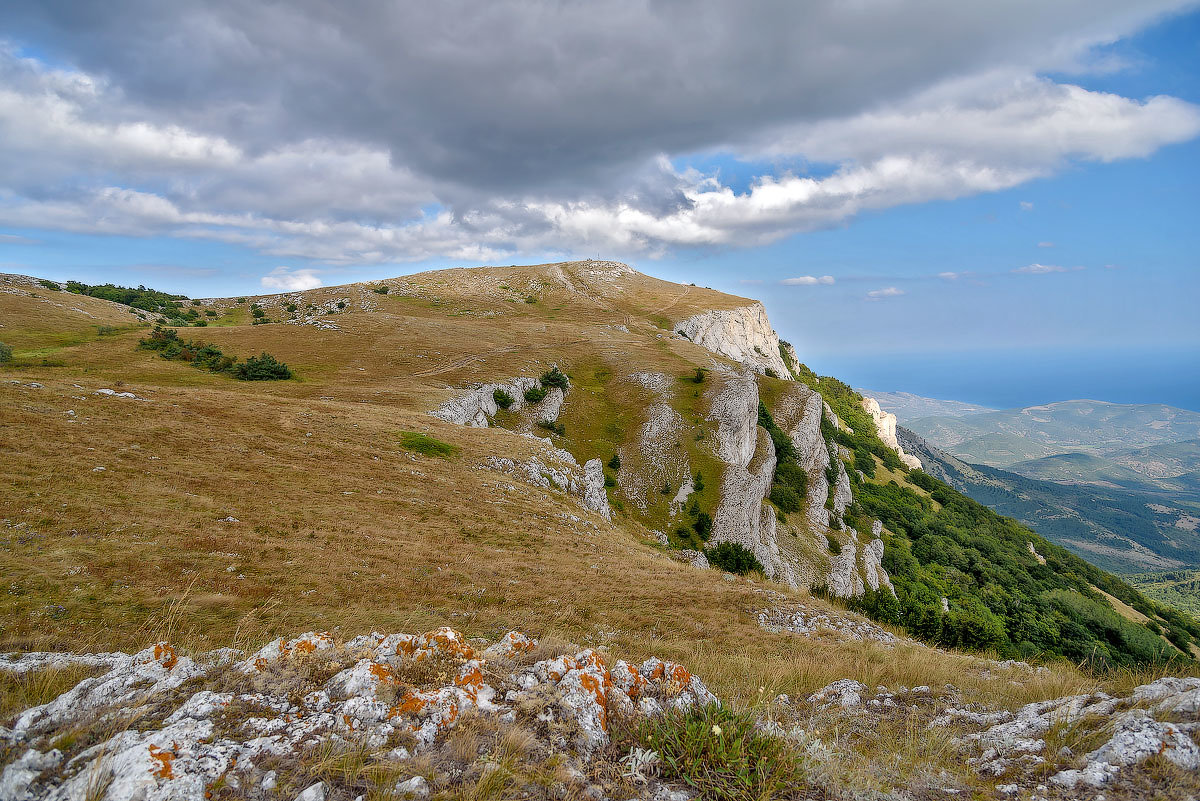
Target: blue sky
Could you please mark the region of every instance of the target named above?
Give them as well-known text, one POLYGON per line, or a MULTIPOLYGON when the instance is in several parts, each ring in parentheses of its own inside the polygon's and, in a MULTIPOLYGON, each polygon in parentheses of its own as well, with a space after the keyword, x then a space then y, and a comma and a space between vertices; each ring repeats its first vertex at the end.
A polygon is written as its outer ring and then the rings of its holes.
POLYGON ((413 11, 412 16, 359 19, 329 11, 198 3, 184 16, 137 2, 115 2, 105 18, 77 14, 68 2, 0 14, 0 142, 0 270, 64 279, 148 285, 193 296, 244 294, 376 278, 438 267, 590 257, 620 258, 651 274, 763 299, 778 330, 814 368, 863 386, 1008 406, 1079 397, 1200 407, 1200 325, 1196 321, 1200 243, 1200 13, 1195 4, 1164 1, 1129 10, 1124 3, 1039 3, 1004 14, 952 4, 890 20, 886 5, 855 18, 843 6, 818 4, 801 16, 787 5, 758 4, 715 25, 664 9, 557 10, 525 25, 526 4, 498 3, 480 29, 500 32, 493 50, 445 31, 450 8, 413 11), (345 53, 319 37, 331 27, 339 29, 345 53), (544 40, 574 44, 570 61, 544 40))

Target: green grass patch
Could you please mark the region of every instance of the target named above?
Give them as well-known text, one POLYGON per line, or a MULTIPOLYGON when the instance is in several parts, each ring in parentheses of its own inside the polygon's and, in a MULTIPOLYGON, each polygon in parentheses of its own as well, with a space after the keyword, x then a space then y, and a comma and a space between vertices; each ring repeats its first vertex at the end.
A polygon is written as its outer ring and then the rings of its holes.
POLYGON ((444 442, 426 434, 415 432, 403 431, 399 433, 400 445, 404 449, 427 456, 439 458, 450 458, 456 456, 460 453, 460 447, 444 442))

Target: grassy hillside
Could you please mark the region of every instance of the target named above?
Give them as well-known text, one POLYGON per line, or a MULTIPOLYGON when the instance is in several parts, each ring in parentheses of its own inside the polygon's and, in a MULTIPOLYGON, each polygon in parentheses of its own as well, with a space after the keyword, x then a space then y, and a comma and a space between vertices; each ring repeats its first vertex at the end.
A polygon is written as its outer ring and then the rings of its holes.
MULTIPOLYGON (((930 657, 919 649, 863 663, 832 644, 800 655, 787 636, 762 633, 752 613, 771 599, 761 577, 726 582, 717 571, 700 572, 666 558, 647 526, 670 518, 666 500, 643 510, 626 505, 611 524, 581 508, 567 493, 522 482, 489 467, 489 457, 526 458, 541 452, 540 443, 499 428, 465 429, 430 417, 428 412, 467 383, 563 368, 573 385, 553 442, 583 461, 635 445, 647 397, 627 378, 635 368, 673 376, 675 409, 690 428, 677 442, 699 472, 714 471, 702 398, 687 388, 697 369, 723 361, 671 331, 674 322, 700 310, 745 306, 745 300, 586 263, 446 271, 381 282, 254 298, 208 299, 196 307, 225 323, 194 332, 225 353, 243 357, 268 352, 292 368, 291 381, 242 382, 137 347, 147 328, 96 333, 96 322, 128 319, 128 310, 102 299, 74 295, 51 316, 37 290, 0 294, 0 313, 17 355, 0 386, 5 435, 0 515, 5 520, 3 562, 10 589, 0 602, 0 648, 133 648, 160 632, 202 648, 310 629, 419 629, 452 616, 466 631, 494 635, 514 627, 707 664, 719 688, 737 698, 752 682, 792 693, 848 674, 915 684, 930 657), (443 454, 405 447, 404 431, 450 445, 443 454), (134 396, 95 394, 102 388, 134 396)), ((1029 536, 994 520, 986 537, 965 530, 978 511, 919 477, 904 475, 872 433, 851 389, 827 378, 814 382, 855 433, 827 432, 844 443, 850 463, 868 458, 876 465, 847 521, 869 531, 869 514, 888 526, 888 562, 901 593, 901 612, 870 610, 935 642, 1052 656, 1054 636, 1034 637, 1011 612, 1013 597, 995 589, 1017 583, 1022 593, 1079 593, 1045 600, 1047 615, 1096 617, 1089 581, 1124 599, 1127 591, 1044 546, 1060 563, 1053 581, 1026 564, 1008 574, 1029 536), (943 595, 954 605, 936 633, 914 620, 943 595), (932 543, 966 538, 949 562, 919 545, 928 530, 932 543), (981 636, 970 633, 978 618, 987 624, 981 636), (1023 587, 1030 570, 1041 583, 1023 587)), ((1132 644, 1114 663, 1153 657, 1132 644)), ((698 501, 714 503, 715 474, 698 501)), ((777 585, 769 591, 822 603, 777 585)), ((764 398, 777 380, 763 377, 764 398)))

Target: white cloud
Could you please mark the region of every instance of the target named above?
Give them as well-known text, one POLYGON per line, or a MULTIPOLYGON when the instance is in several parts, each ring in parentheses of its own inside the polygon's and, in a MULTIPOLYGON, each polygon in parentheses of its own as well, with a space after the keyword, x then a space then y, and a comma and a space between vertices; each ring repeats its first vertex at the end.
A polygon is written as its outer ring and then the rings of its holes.
POLYGON ((780 283, 784 285, 804 286, 823 285, 832 285, 836 282, 832 275, 816 276, 806 275, 783 279, 780 283))
POLYGON ((264 288, 286 291, 299 291, 311 289, 322 286, 323 282, 314 269, 304 269, 294 270, 285 266, 278 266, 267 275, 261 278, 261 283, 264 288))
POLYGON ((1041 241, 1037 243, 1037 247, 1042 248, 1051 248, 1055 247, 1055 243, 1050 241, 1041 241))
POLYGON ((937 277, 947 280, 955 280, 966 273, 957 272, 949 271, 939 272, 937 277))
MULTIPOLYGON (((981 46, 916 55, 903 48, 896 63, 916 76, 884 95, 874 72, 853 72, 879 55, 858 36, 878 19, 843 27, 853 10, 822 7, 796 36, 853 38, 843 70, 827 69, 822 80, 846 85, 842 103, 804 107, 772 119, 713 113, 713 97, 632 97, 658 83, 629 81, 627 71, 655 62, 661 42, 628 37, 652 25, 608 28, 609 20, 592 21, 644 62, 605 54, 599 66, 625 65, 616 77, 584 62, 559 65, 587 76, 582 87, 631 106, 630 113, 601 116, 552 84, 522 82, 518 98, 488 68, 523 69, 510 59, 475 62, 474 82, 458 87, 485 113, 496 97, 527 105, 548 92, 546 137, 563 137, 556 148, 515 127, 516 113, 488 125, 488 146, 434 133, 484 130, 420 116, 450 112, 432 103, 375 102, 366 88, 344 80, 325 102, 374 110, 370 120, 337 120, 319 102, 239 93, 278 90, 283 81, 260 82, 247 69, 226 84, 195 80, 194 64, 183 64, 183 88, 200 94, 184 103, 165 89, 151 98, 137 68, 123 62, 110 70, 60 70, 0 45, 0 226, 132 236, 172 236, 234 243, 283 260, 301 258, 340 264, 427 260, 497 261, 582 250, 658 256, 676 247, 752 247, 796 233, 840 226, 865 211, 1008 189, 1080 162, 1140 157, 1200 134, 1200 107, 1167 96, 1136 100, 1035 76, 1034 68, 1086 66, 1091 46, 1135 29, 1172 4, 1129 11, 1117 1, 1082 22, 1062 4, 1047 13, 1062 30, 1051 36, 1017 15, 974 9, 944 22, 969 27, 981 46), (755 176, 743 192, 721 182, 719 174, 671 167, 672 156, 707 149, 732 156, 830 164, 819 177, 774 172, 755 176), (512 177, 551 151, 563 155, 541 184, 512 177), (492 158, 494 185, 457 163, 492 158), (571 173, 576 156, 587 158, 604 181, 571 173), (714 129, 674 121, 745 119, 737 127, 714 129), (597 141, 596 152, 573 153, 582 131, 597 141), (678 128, 699 132, 686 149, 672 137, 678 128), (1008 55, 988 60, 980 47, 991 41, 1008 55), (414 117, 373 130, 399 110, 414 117), (904 59, 932 60, 920 70, 904 59)), ((265 23, 258 15, 232 15, 206 55, 213 60, 235 41, 230 63, 255 56, 258 39, 238 26, 265 23)), ((772 92, 799 97, 785 76, 812 73, 771 68, 772 92)), ((361 31, 335 43, 352 66, 354 48, 375 41, 361 31)), ((160 23, 185 38, 208 31, 167 15, 160 23)), ((833 276, 800 276, 781 283, 804 286, 834 284, 833 276)), ((423 87, 404 84, 395 97, 422 97, 423 87)), ((162 87, 182 79, 162 64, 162 87)), ((698 62, 702 74, 723 78, 723 70, 698 62)), ((892 8, 895 23, 925 28, 892 8)), ((732 47, 758 41, 747 27, 732 47)), ((312 20, 305 17, 289 30, 299 38, 312 20)), ((409 73, 393 69, 379 80, 399 80, 409 73)), ((150 47, 151 36, 128 43, 128 48, 150 47)), ((307 61, 280 65, 304 73, 307 61)), ((530 55, 548 55, 536 41, 530 55)), ((758 19, 772 34, 779 24, 758 19)))
POLYGON ((1020 209, 1023 211, 1032 211, 1034 208, 1034 203, 1027 201, 1021 201, 1019 204, 1020 209))
POLYGON ((878 300, 883 298, 900 296, 906 294, 906 292, 894 286, 868 291, 867 295, 868 299, 874 300, 878 300))
POLYGON ((1069 272, 1069 268, 1058 265, 1046 265, 1038 263, 1034 263, 1012 270, 1013 273, 1023 274, 1038 275, 1069 272))

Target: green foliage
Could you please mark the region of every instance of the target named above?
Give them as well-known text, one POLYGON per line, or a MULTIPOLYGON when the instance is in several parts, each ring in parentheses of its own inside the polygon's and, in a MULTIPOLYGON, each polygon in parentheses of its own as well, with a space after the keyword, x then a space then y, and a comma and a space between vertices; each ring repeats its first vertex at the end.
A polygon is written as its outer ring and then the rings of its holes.
POLYGON ((693 488, 695 493, 700 493, 704 491, 705 487, 702 471, 697 471, 693 477, 694 486, 693 488))
POLYGON ((385 295, 390 292, 390 285, 382 285, 378 287, 375 287, 372 291, 378 294, 385 295))
POLYGON ((697 519, 693 522, 692 527, 701 540, 707 541, 711 535, 713 524, 713 518, 706 512, 700 510, 697 514, 697 519))
POLYGON ((876 474, 876 468, 875 461, 870 451, 864 447, 860 447, 854 451, 854 466, 866 476, 869 478, 874 478, 876 474))
POLYGON ((670 482, 665 480, 660 492, 664 495, 671 495, 674 490, 670 482))
POLYGON ((110 283, 101 285, 90 285, 77 281, 68 281, 65 288, 69 292, 104 299, 144 311, 163 315, 172 320, 184 320, 186 314, 180 301, 187 298, 182 295, 174 295, 140 286, 133 288, 118 286, 110 283))
POLYGON ((298 306, 293 303, 289 303, 285 306, 285 310, 290 314, 295 314, 298 310, 298 306))
POLYGON ((764 369, 764 373, 767 377, 774 378, 779 378, 778 372, 772 368, 768 367, 764 369))
POLYGON ((246 297, 240 297, 236 299, 236 303, 239 304, 244 304, 248 301, 246 297))
POLYGON ((234 377, 240 380, 258 381, 263 380, 284 380, 292 378, 292 374, 287 365, 279 361, 270 354, 263 352, 259 357, 251 356, 245 361, 235 366, 233 370, 234 377))
POLYGON ((608 488, 612 488, 617 486, 617 481, 615 477, 610 474, 606 473, 604 475, 604 486, 608 488))
POLYGON ((839 555, 842 550, 842 546, 839 540, 831 533, 826 532, 826 535, 828 551, 834 555, 839 555))
POLYGON ((710 564, 730 573, 743 574, 753 571, 762 571, 763 567, 751 551, 738 543, 723 542, 705 551, 710 564))
POLYGON ((611 470, 616 471, 620 469, 621 465, 621 461, 619 453, 614 453, 612 457, 608 462, 607 465, 611 470))
POLYGON ((804 778, 798 763, 785 742, 760 731, 751 712, 737 712, 717 704, 682 711, 673 709, 662 715, 650 718, 641 724, 634 737, 642 747, 656 752, 660 757, 662 774, 665 779, 686 785, 702 801, 760 801, 764 799, 788 797, 803 788, 804 778))
POLYGON ((789 435, 778 427, 765 405, 760 400, 758 416, 758 424, 767 430, 775 449, 777 462, 769 498, 784 515, 801 511, 807 490, 807 475, 799 462, 797 453, 789 435))
POLYGON ((533 404, 541 402, 547 396, 547 390, 540 387, 534 387, 524 391, 524 398, 526 402, 533 404))
POLYGON ((780 510, 786 514, 790 514, 800 511, 802 507, 802 498, 795 491, 792 487, 781 484, 776 484, 771 487, 769 498, 780 510))
POLYGON ((493 400, 500 409, 507 410, 514 404, 515 398, 505 390, 498 388, 493 391, 493 400))
POLYGON ((427 456, 441 458, 448 458, 458 455, 460 449, 456 446, 439 440, 429 435, 417 432, 401 431, 399 435, 401 448, 427 456))
POLYGON ((251 312, 252 316, 256 319, 260 319, 265 317, 265 312, 262 308, 257 305, 253 305, 251 308, 251 312))
POLYGON ((0 341, 0 363, 6 363, 11 361, 13 357, 13 351, 11 346, 0 341))
POLYGON ((40 286, 52 291, 61 291, 62 287, 56 282, 45 279, 37 279, 40 286))
POLYGON ((291 370, 268 353, 253 357, 238 365, 236 357, 226 356, 216 345, 193 340, 186 341, 179 337, 177 330, 156 325, 149 336, 139 341, 139 348, 158 352, 163 359, 184 361, 199 369, 205 369, 215 373, 227 374, 241 380, 283 380, 292 378, 291 370))
POLYGON ((693 376, 691 377, 691 381, 696 384, 700 384, 704 382, 705 378, 706 369, 699 367, 697 367, 693 376))
POLYGON ((542 429, 551 433, 561 436, 565 436, 565 426, 561 423, 544 419, 537 421, 537 426, 542 429))
POLYGON ((540 382, 543 387, 551 387, 566 391, 569 386, 569 379, 567 375, 559 370, 558 366, 554 366, 540 376, 540 382))
POLYGON ((214 318, 218 316, 216 311, 210 309, 206 309, 204 313, 207 317, 211 317, 214 318))

